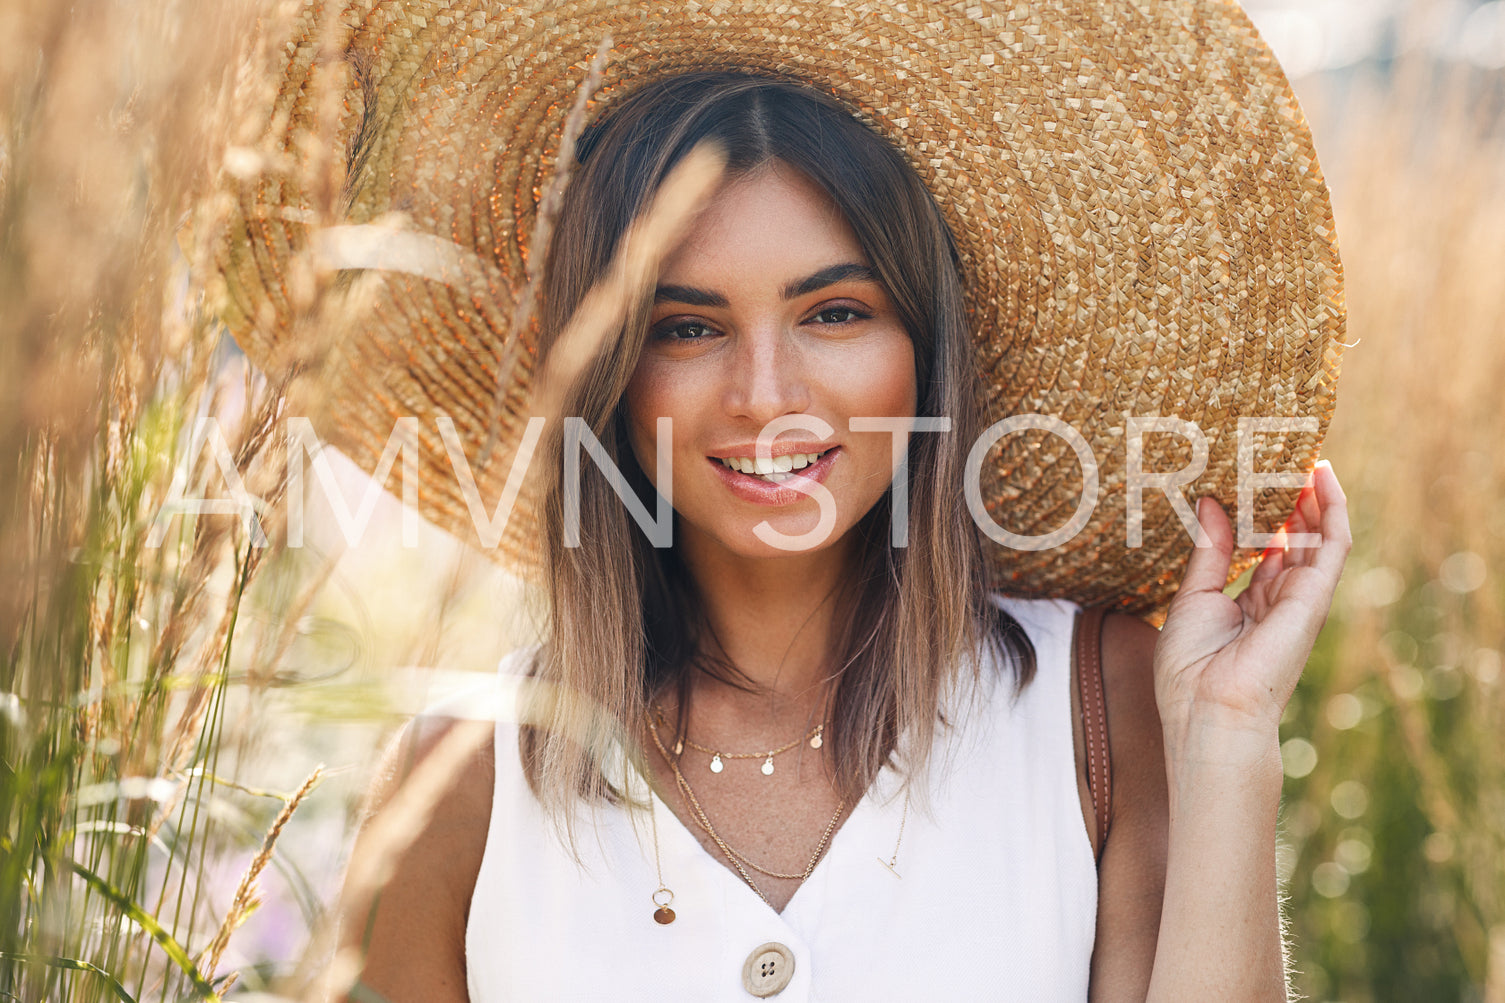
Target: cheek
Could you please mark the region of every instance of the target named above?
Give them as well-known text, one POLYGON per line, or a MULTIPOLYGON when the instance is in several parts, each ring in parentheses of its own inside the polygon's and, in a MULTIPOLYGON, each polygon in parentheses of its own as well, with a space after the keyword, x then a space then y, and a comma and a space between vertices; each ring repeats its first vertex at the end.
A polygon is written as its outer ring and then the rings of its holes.
MULTIPOLYGON (((914 417, 918 408, 913 344, 907 336, 901 334, 873 348, 865 357, 862 364, 848 370, 851 394, 847 399, 851 415, 878 418, 914 417)), ((893 474, 892 448, 893 444, 892 432, 853 433, 851 441, 860 447, 872 467, 875 486, 886 484, 893 474), (884 477, 876 477, 879 468, 886 472, 884 477)))
POLYGON ((663 366, 644 360, 636 369, 624 395, 622 405, 630 445, 641 469, 657 487, 658 419, 668 418, 672 421, 671 438, 664 448, 678 452, 677 448, 693 430, 693 395, 682 380, 671 378, 673 374, 663 366))
POLYGON ((864 368, 862 381, 864 404, 870 409, 867 413, 876 416, 914 416, 917 405, 917 394, 913 345, 907 335, 897 335, 868 356, 869 365, 864 368))
POLYGON ((645 367, 640 364, 629 383, 622 401, 622 407, 630 447, 640 467, 652 481, 656 468, 654 460, 656 425, 660 402, 649 374, 645 373, 645 367))

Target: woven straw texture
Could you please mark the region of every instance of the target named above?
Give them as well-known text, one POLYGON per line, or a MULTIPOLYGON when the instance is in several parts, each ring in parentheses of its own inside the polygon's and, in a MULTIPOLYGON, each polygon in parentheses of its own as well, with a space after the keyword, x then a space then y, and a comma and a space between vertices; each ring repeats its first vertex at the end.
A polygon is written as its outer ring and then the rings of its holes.
MULTIPOLYGON (((591 119, 635 86, 692 69, 736 69, 806 82, 833 93, 903 151, 934 194, 958 242, 991 420, 1039 411, 1080 430, 1098 462, 1099 498, 1085 527, 1068 543, 1038 552, 989 545, 995 585, 1014 594, 1060 596, 1144 612, 1163 608, 1179 579, 1191 540, 1161 491, 1145 491, 1142 547, 1127 546, 1127 416, 1175 416, 1198 424, 1210 449, 1205 472, 1183 492, 1215 494, 1234 515, 1238 489, 1238 417, 1315 418, 1315 431, 1260 435, 1253 456, 1256 471, 1310 471, 1332 412, 1345 320, 1341 271, 1328 196, 1304 119, 1276 61, 1236 4, 1206 0, 873 2, 708 0, 667 3, 363 1, 346 6, 306 4, 296 22, 258 150, 268 167, 231 183, 237 207, 220 253, 224 317, 254 362, 275 365, 294 336, 300 263, 317 243, 314 187, 295 166, 323 148, 350 172, 343 224, 397 220, 416 245, 386 250, 359 322, 337 337, 326 366, 330 390, 315 427, 368 471, 374 468, 398 416, 419 417, 424 515, 468 541, 477 536, 436 419, 447 415, 472 464, 482 456, 499 379, 504 380, 495 447, 473 474, 488 512, 501 495, 528 416, 535 336, 512 316, 525 286, 538 200, 550 180, 565 121, 602 39, 614 41, 591 119), (319 76, 340 83, 321 147, 319 76)), ((1017 535, 1045 535, 1069 522, 1082 494, 1083 470, 1067 441, 1037 430, 1003 438, 982 470, 981 494, 997 523, 1017 535)), ((494 557, 526 575, 537 568, 536 476, 529 477, 494 557)), ((1162 433, 1144 439, 1144 470, 1176 471, 1192 458, 1186 439, 1162 433)), ((1293 508, 1295 490, 1259 493, 1253 528, 1273 532, 1293 508)), ((1235 575, 1259 555, 1237 552, 1235 575)))

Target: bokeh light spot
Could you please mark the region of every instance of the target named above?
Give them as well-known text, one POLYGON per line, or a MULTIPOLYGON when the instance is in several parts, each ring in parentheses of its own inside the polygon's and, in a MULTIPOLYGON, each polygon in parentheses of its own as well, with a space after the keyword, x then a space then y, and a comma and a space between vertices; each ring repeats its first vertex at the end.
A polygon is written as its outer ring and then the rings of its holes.
POLYGON ((1362 721, 1364 714, 1364 705, 1353 693, 1341 693, 1330 698, 1326 706, 1326 716, 1330 725, 1337 730, 1347 730, 1356 726, 1362 721))
POLYGON ((1355 819, 1363 815, 1369 805, 1369 796, 1366 786, 1357 780, 1346 780, 1337 784, 1333 789, 1330 796, 1330 803, 1337 814, 1346 819, 1355 819))
POLYGON ((1502 659, 1501 652, 1495 649, 1487 648, 1479 648, 1474 652, 1469 664, 1469 670, 1478 682, 1486 686, 1493 686, 1499 681, 1501 674, 1502 659))
POLYGON ((1334 860, 1351 874, 1361 874, 1368 870, 1372 861, 1372 850, 1368 843, 1362 840, 1350 838, 1339 841, 1334 851, 1334 860))
POLYGON ((1487 566, 1483 557, 1472 551, 1461 551, 1448 556, 1442 563, 1439 569, 1439 579, 1443 587, 1454 593, 1463 594, 1473 592, 1483 585, 1487 577, 1487 566))
POLYGON ((1368 569, 1359 577, 1356 586, 1359 601, 1368 606, 1378 608, 1391 605, 1402 597, 1405 591, 1405 580, 1397 569, 1385 566, 1368 569))
POLYGON ((1390 672, 1390 682, 1397 696, 1404 700, 1416 700, 1421 694, 1425 685, 1425 680, 1422 674, 1413 665, 1403 664, 1392 668, 1390 672))
POLYGON ((1339 904, 1334 914, 1333 929, 1339 938, 1349 944, 1357 944, 1363 942, 1370 929, 1370 913, 1361 902, 1347 901, 1339 904))
POLYGON ((1317 865, 1312 874, 1312 886, 1317 893, 1328 898, 1336 898, 1346 894, 1350 885, 1350 876, 1346 870, 1337 863, 1330 861, 1317 865))
POLYGON ((1318 757, 1315 747, 1307 740, 1300 738, 1292 738, 1283 743, 1281 747, 1283 770, 1286 776, 1295 779, 1307 777, 1316 766, 1318 757))
POLYGON ((1429 861, 1435 864, 1443 864, 1453 859, 1456 849, 1455 841, 1451 834, 1443 832, 1433 832, 1427 836, 1423 842, 1423 853, 1429 861))

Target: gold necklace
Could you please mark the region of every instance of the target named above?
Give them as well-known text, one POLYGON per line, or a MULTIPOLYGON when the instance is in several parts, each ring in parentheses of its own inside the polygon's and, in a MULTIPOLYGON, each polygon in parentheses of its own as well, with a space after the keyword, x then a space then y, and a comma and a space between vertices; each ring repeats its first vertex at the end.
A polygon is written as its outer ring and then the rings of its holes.
MULTIPOLYGON (((771 909, 773 905, 743 865, 744 855, 732 849, 714 829, 690 786, 660 738, 656 724, 650 716, 648 724, 654 744, 675 776, 676 782, 687 802, 696 821, 708 834, 743 879, 771 909)), ((830 840, 845 807, 843 798, 826 828, 804 872, 798 875, 785 875, 769 871, 748 861, 749 865, 763 873, 804 882, 814 870, 830 840)), ((670 918, 659 922, 672 922, 672 913, 670 918)))
POLYGON ((653 835, 656 873, 658 878, 658 886, 651 897, 656 909, 653 915, 654 920, 663 926, 675 921, 676 915, 671 907, 674 897, 672 890, 668 889, 663 880, 659 848, 658 832, 656 822, 656 808, 653 802, 653 795, 650 787, 650 813, 653 835))
MULTIPOLYGON (((689 804, 693 806, 692 814, 698 826, 716 841, 717 835, 712 828, 687 780, 678 769, 676 764, 666 759, 671 769, 675 774, 676 782, 689 804)), ((802 874, 779 872, 763 867, 722 840, 718 840, 718 845, 722 845, 725 852, 757 871, 774 878, 802 881, 812 872, 808 869, 802 874)), ((662 744, 655 730, 655 740, 662 752, 662 744)), ((843 805, 839 805, 837 811, 838 819, 843 805)), ((817 859, 821 850, 817 846, 817 859)))
MULTIPOLYGON (((780 747, 766 752, 746 753, 728 753, 698 744, 683 736, 677 739, 674 752, 677 757, 687 747, 712 756, 709 768, 713 773, 722 773, 725 759, 765 759, 760 770, 766 777, 774 772, 774 757, 806 741, 812 749, 820 749, 823 743, 823 723, 819 723, 810 731, 780 747)), ((667 723, 660 708, 653 704, 650 709, 657 725, 667 727, 667 723)))
MULTIPOLYGON (((895 869, 904 831, 910 799, 910 793, 906 788, 906 794, 901 816, 900 824, 893 853, 889 860, 885 861, 880 857, 876 858, 878 862, 897 878, 902 879, 902 875, 895 869)), ((660 876, 660 884, 662 884, 661 875, 660 876)), ((657 853, 657 845, 654 849, 657 853)))

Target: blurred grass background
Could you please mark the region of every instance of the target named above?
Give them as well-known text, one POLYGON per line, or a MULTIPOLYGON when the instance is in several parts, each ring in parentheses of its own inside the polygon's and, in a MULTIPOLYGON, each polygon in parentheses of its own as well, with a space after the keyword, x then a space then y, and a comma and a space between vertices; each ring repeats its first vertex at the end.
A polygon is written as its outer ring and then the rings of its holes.
POLYGON ((1329 622, 1283 723, 1286 784, 1281 869, 1287 883, 1299 988, 1314 1000, 1457 1000, 1505 1003, 1505 623, 1505 467, 1503 383, 1505 372, 1505 3, 1300 4, 1271 2, 1249 5, 1288 67, 1310 70, 1295 77, 1331 184, 1346 273, 1350 318, 1338 407, 1324 451, 1344 481, 1354 518, 1355 546, 1329 622))
MULTIPOLYGON (((530 637, 533 624, 517 582, 426 526, 418 549, 397 546, 397 503, 384 498, 361 545, 346 549, 327 511, 315 514, 311 547, 296 552, 257 548, 243 521, 223 516, 177 521, 158 551, 142 544, 181 464, 192 494, 223 487, 210 455, 188 449, 196 417, 217 416, 251 493, 277 501, 278 443, 266 435, 281 388, 264 386, 196 306, 218 209, 200 198, 245 139, 230 89, 251 3, 13 0, 0 9, 0 559, 0 999, 180 999, 215 991, 300 990, 320 956, 305 950, 334 889, 374 750, 404 714, 490 671, 500 653, 530 637)), ((1280 852, 1300 990, 1313 1000, 1505 1002, 1505 503, 1505 113, 1505 3, 1470 0, 1251 0, 1248 7, 1295 77, 1333 189, 1352 311, 1337 412, 1325 449, 1349 492, 1356 542, 1334 611, 1282 727, 1287 787, 1280 852)), ((367 487, 363 474, 334 457, 349 503, 367 487)), ((261 525, 276 540, 275 503, 261 525)))

